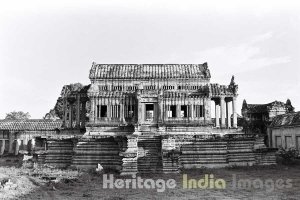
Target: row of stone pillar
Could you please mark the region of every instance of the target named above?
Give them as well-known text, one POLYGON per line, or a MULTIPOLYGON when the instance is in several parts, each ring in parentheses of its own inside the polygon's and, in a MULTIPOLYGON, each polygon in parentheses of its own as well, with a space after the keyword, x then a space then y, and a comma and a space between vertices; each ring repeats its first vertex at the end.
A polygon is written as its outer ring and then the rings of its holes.
MULTIPOLYGON (((3 139, 1 140, 0 155, 3 155, 5 151, 6 142, 10 143, 9 144, 8 152, 9 154, 13 154, 18 155, 21 143, 21 139, 12 139, 6 140, 8 139, 3 139), (15 147, 14 149, 13 145, 15 141, 15 147)), ((34 142, 33 140, 32 142, 34 142)))
POLYGON ((68 128, 83 128, 85 127, 86 108, 86 101, 81 101, 79 94, 74 101, 74 99, 69 99, 65 98, 64 101, 63 106, 64 104, 64 114, 63 118, 64 126, 68 128), (75 127, 73 125, 73 115, 75 114, 75 127), (73 111, 73 107, 76 106, 75 111, 75 113, 73 111))
POLYGON ((232 128, 237 128, 237 122, 236 103, 236 98, 234 97, 229 98, 221 97, 219 99, 215 99, 215 124, 217 128, 229 128, 234 127, 232 128), (233 122, 232 124, 231 118, 230 111, 232 109, 233 122), (232 106, 231 108, 231 104, 232 102, 232 106), (220 119, 221 117, 221 121, 220 119))
MULTIPOLYGON (((113 98, 112 99, 95 97, 91 97, 90 99, 91 103, 91 107, 90 118, 91 121, 98 121, 101 116, 100 117, 101 110, 101 106, 105 105, 106 107, 107 105, 107 113, 105 118, 109 120, 117 118, 121 120, 125 120, 125 117, 129 117, 129 113, 130 109, 127 108, 127 106, 131 106, 131 112, 132 111, 136 112, 136 109, 132 108, 134 106, 135 106, 134 100, 133 98, 127 99, 128 98, 123 99, 119 99, 113 98)), ((136 116, 136 113, 134 113, 133 116, 136 116)))

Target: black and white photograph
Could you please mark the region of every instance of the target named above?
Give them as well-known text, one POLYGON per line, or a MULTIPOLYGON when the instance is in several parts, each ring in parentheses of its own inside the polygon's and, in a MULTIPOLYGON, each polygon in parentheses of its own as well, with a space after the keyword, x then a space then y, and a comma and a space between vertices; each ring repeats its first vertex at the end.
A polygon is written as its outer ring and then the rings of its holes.
POLYGON ((295 200, 300 199, 300 2, 296 0, 94 0, 0 0, 0 200, 141 200, 145 199, 152 200, 295 200))

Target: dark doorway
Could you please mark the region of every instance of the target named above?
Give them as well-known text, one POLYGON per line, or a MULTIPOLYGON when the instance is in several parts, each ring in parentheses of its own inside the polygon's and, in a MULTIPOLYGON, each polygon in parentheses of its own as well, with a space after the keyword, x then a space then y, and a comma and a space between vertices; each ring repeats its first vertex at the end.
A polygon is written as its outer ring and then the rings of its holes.
POLYGON ((181 116, 179 117, 186 118, 187 116, 187 105, 181 105, 181 116))
POLYGON ((107 105, 101 105, 101 117, 107 117, 107 105))
POLYGON ((176 105, 172 105, 170 106, 169 117, 174 118, 176 118, 176 105))
POLYGON ((152 121, 154 117, 154 105, 152 104, 146 104, 146 120, 148 121, 152 121))

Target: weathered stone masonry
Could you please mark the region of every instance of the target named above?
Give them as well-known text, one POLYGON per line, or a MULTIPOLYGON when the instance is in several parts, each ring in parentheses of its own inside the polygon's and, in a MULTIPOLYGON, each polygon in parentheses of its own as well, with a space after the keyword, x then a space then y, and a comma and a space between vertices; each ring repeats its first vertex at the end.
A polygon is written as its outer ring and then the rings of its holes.
POLYGON ((237 135, 242 134, 241 130, 237 125, 236 101, 238 88, 233 76, 228 86, 210 83, 211 74, 206 63, 202 64, 99 64, 93 63, 89 76, 91 84, 86 86, 78 85, 70 85, 64 86, 61 95, 63 104, 62 125, 57 134, 47 137, 47 146, 43 156, 39 156, 42 163, 63 167, 84 168, 82 169, 96 168, 99 163, 106 169, 116 170, 123 174, 157 172, 177 172, 180 168, 217 167, 222 167, 230 165, 251 165, 264 163, 263 152, 257 153, 254 147, 255 139, 245 136, 238 138, 228 138, 227 134, 237 135), (214 106, 214 113, 211 112, 214 106))

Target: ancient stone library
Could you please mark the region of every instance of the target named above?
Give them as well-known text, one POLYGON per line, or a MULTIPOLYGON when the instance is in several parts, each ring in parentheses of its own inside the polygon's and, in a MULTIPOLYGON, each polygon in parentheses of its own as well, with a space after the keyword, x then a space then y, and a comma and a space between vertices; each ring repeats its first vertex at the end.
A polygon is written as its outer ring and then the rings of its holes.
POLYGON ((17 122, 12 122, 5 120, 0 120, 1 142, 1 154, 8 152, 13 153, 35 154, 38 164, 46 164, 64 168, 68 167, 73 168, 88 169, 95 168, 100 165, 105 169, 115 170, 123 174, 157 172, 177 172, 181 169, 209 167, 244 166, 275 164, 275 151, 265 146, 261 137, 253 134, 244 134, 238 124, 236 106, 236 100, 238 96, 238 86, 235 82, 234 76, 228 79, 228 86, 210 82, 211 75, 207 63, 199 64, 99 64, 93 63, 89 73, 90 85, 72 84, 63 87, 60 98, 61 118, 55 121, 47 120, 28 120, 17 122))

